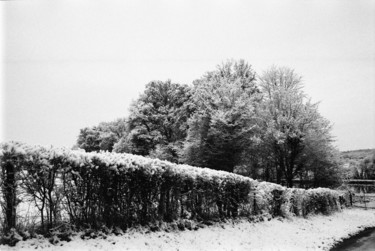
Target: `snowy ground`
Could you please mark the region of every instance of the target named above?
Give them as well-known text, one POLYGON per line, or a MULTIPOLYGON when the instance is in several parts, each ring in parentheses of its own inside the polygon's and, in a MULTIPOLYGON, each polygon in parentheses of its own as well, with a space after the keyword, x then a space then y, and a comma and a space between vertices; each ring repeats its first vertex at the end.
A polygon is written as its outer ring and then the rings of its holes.
POLYGON ((77 251, 88 250, 216 250, 310 250, 327 250, 340 240, 356 233, 360 231, 366 227, 375 226, 375 210, 347 209, 342 212, 327 216, 318 215, 309 217, 308 219, 301 218, 285 219, 273 219, 269 221, 255 223, 251 223, 244 221, 235 224, 231 223, 219 224, 194 231, 163 232, 165 231, 145 233, 141 231, 131 231, 121 236, 110 235, 105 239, 101 238, 83 240, 78 235, 70 242, 61 242, 54 246, 44 239, 34 239, 18 243, 15 247, 0 246, 0 250, 7 251, 44 249, 45 250, 73 250, 77 251))

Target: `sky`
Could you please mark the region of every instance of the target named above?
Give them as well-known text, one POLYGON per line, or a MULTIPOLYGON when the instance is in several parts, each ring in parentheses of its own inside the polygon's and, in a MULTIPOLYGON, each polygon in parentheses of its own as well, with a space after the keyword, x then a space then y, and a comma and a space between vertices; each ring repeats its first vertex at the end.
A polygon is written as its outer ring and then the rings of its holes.
POLYGON ((335 145, 341 150, 375 148, 375 1, 365 0, 310 1, 306 0, 284 1, 213 1, 199 0, 141 1, 67 0, 63 1, 19 0, 0 2, 1 12, 1 71, 1 124, 1 141, 15 140, 27 143, 70 147, 74 145, 81 128, 127 116, 129 106, 143 91, 146 84, 153 80, 168 80, 183 84, 190 84, 205 73, 228 59, 244 59, 260 74, 272 65, 287 66, 303 77, 305 93, 315 102, 320 102, 319 112, 333 123, 332 134, 336 137, 335 145))

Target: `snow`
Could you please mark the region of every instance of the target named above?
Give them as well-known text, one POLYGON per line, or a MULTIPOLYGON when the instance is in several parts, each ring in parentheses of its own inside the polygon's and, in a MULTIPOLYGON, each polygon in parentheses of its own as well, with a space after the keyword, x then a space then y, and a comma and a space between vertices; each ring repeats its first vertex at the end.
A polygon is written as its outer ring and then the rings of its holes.
POLYGON ((215 178, 219 180, 227 180, 231 179, 235 181, 249 182, 250 183, 255 182, 252 179, 235 174, 222 171, 213 170, 208 168, 203 168, 186 165, 179 165, 169 162, 126 153, 117 153, 104 151, 96 152, 83 152, 80 150, 71 150, 66 148, 50 147, 46 147, 38 145, 34 146, 25 144, 20 142, 12 142, 0 143, 0 158, 5 154, 9 154, 13 156, 21 156, 31 160, 35 158, 48 165, 50 161, 59 158, 63 159, 64 166, 74 165, 79 167, 90 168, 96 168, 96 166, 92 163, 94 158, 114 171, 121 169, 122 171, 131 170, 139 168, 143 168, 143 171, 151 172, 160 174, 167 171, 182 177, 190 178, 195 180, 198 177, 202 177, 204 180, 209 181, 215 178))
POLYGON ((43 249, 44 250, 117 250, 286 250, 290 251, 297 250, 328 250, 337 242, 366 228, 375 226, 375 210, 345 209, 329 216, 315 215, 304 218, 300 217, 284 218, 276 218, 269 221, 254 223, 242 220, 237 223, 218 223, 213 226, 202 228, 196 231, 150 232, 141 229, 129 231, 121 236, 110 235, 104 240, 101 236, 95 239, 83 240, 76 235, 71 242, 60 242, 54 246, 45 239, 34 239, 20 242, 14 247, 0 246, 0 250, 6 251, 43 249))
MULTIPOLYGON (((290 198, 293 192, 298 197, 297 203, 308 202, 321 197, 328 199, 333 197, 336 204, 327 206, 329 211, 340 210, 339 198, 340 192, 322 188, 308 190, 298 189, 289 189, 273 183, 255 181, 249 178, 230 173, 185 165, 179 165, 164 161, 128 154, 108 153, 110 152, 88 153, 61 148, 34 146, 12 142, 10 143, 0 144, 1 154, 15 155, 21 159, 31 157, 38 164, 45 166, 53 165, 56 161, 66 168, 65 173, 72 169, 73 173, 77 167, 88 168, 98 168, 98 164, 107 168, 112 169, 117 173, 124 172, 131 172, 135 169, 139 169, 151 175, 160 175, 167 174, 171 177, 176 174, 183 179, 211 182, 215 185, 229 183, 243 183, 256 190, 256 203, 262 213, 269 215, 273 198, 272 191, 277 190, 284 191, 287 201, 281 205, 282 213, 287 219, 281 218, 259 223, 250 223, 244 220, 237 224, 224 223, 196 231, 145 233, 133 230, 122 236, 109 236, 105 239, 99 238, 84 241, 77 235, 72 242, 60 242, 55 246, 51 244, 44 238, 30 240, 18 243, 15 248, 0 246, 0 250, 26 250, 40 248, 47 250, 175 250, 286 250, 323 249, 333 245, 335 241, 354 233, 366 226, 375 226, 375 211, 345 210, 330 216, 311 216, 307 219, 294 217, 290 209, 290 198)), ((302 206, 298 205, 298 210, 302 211, 302 206)))

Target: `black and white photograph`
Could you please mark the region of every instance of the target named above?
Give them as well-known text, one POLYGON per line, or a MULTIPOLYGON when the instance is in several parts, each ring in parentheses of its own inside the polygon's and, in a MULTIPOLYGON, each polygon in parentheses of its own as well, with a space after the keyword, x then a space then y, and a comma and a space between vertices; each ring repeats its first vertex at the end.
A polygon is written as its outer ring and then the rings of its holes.
POLYGON ((0 251, 46 250, 51 251, 144 251, 375 251, 375 1, 371 0, 48 0, 3 0, 0 6, 0 251))

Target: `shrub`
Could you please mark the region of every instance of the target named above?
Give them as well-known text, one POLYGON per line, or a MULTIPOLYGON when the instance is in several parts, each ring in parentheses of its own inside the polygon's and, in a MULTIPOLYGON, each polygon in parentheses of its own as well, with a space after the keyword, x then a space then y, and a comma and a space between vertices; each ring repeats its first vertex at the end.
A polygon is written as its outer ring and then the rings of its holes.
POLYGON ((22 143, 8 142, 0 145, 1 176, 0 183, 5 203, 3 210, 6 215, 6 230, 15 227, 15 214, 8 213, 16 208, 15 193, 21 190, 32 198, 40 214, 42 227, 47 231, 61 222, 66 221, 80 228, 118 227, 123 229, 135 225, 148 225, 163 221, 169 222, 186 219, 199 220, 268 214, 275 216, 307 215, 311 213, 328 213, 340 209, 348 200, 344 192, 339 193, 328 189, 315 189, 309 190, 286 188, 276 184, 256 181, 246 177, 227 172, 170 163, 170 162, 147 158, 135 155, 104 152, 86 152, 61 148, 30 146, 22 143), (7 171, 11 165, 13 172, 7 171))

